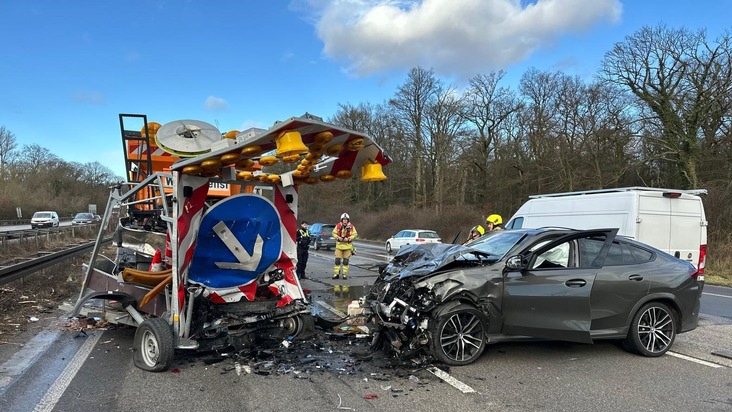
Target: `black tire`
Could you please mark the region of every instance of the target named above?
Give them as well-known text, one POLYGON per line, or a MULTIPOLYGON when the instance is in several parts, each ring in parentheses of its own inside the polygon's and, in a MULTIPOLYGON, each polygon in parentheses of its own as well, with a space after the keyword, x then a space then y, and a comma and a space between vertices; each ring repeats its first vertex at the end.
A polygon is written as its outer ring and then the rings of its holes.
POLYGON ((441 362, 448 365, 459 366, 470 364, 479 358, 485 348, 486 342, 485 330, 486 326, 483 321, 484 317, 475 307, 466 304, 462 304, 454 308, 442 313, 431 324, 431 352, 441 362))
POLYGON ((174 341, 172 329, 168 322, 160 318, 149 318, 137 327, 134 339, 134 345, 133 360, 136 367, 147 371, 158 372, 167 370, 172 364, 174 356, 174 341))
POLYGON ((320 248, 319 244, 316 240, 314 247, 314 248, 317 252, 320 248))
POLYGON ((387 242, 386 245, 386 250, 387 254, 390 254, 392 252, 392 248, 390 242, 387 242))
POLYGON ((664 355, 670 348, 673 344, 676 335, 677 323, 674 312, 665 304, 658 302, 650 302, 641 307, 635 315, 631 324, 630 329, 626 338, 623 342, 623 346, 631 351, 647 357, 656 357, 664 355))
POLYGON ((315 322, 314 317, 310 314, 299 314, 297 317, 301 325, 295 337, 300 340, 303 340, 311 338, 314 336, 315 328, 315 322))

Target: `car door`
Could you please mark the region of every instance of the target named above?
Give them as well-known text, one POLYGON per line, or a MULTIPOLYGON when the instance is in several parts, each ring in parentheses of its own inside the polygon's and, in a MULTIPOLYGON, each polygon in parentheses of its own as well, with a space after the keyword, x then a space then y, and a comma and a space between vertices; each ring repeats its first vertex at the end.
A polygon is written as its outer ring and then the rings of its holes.
MULTIPOLYGON (((632 310, 639 301, 649 293, 650 285, 650 276, 656 269, 652 262, 656 254, 650 250, 624 242, 617 239, 611 245, 602 265, 597 274, 591 295, 592 309, 592 331, 597 334, 615 334, 627 325, 631 317, 632 310)), ((596 248, 596 245, 586 244, 579 246, 587 250, 596 248)))
POLYGON ((396 235, 394 244, 392 247, 397 250, 409 242, 407 242, 410 231, 406 230, 402 230, 404 231, 401 231, 396 235))
POLYGON ((536 243, 530 245, 523 250, 518 257, 522 263, 518 268, 509 268, 509 264, 505 272, 502 304, 503 324, 502 333, 509 335, 531 336, 548 339, 590 343, 591 315, 590 296, 597 273, 618 229, 605 229, 603 230, 581 231, 562 236, 537 247, 536 243), (596 256, 588 257, 581 256, 583 251, 579 246, 583 239, 602 239, 602 244, 596 256))

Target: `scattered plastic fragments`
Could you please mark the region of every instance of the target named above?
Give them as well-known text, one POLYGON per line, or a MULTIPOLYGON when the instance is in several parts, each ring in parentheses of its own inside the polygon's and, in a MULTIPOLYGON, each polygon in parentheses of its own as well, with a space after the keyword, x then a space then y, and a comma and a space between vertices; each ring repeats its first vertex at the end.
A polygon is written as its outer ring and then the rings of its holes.
POLYGON ((342 399, 340 395, 341 394, 338 394, 339 402, 337 409, 350 410, 356 410, 353 408, 342 406, 342 399))
POLYGON ((373 394, 367 394, 363 395, 363 398, 369 400, 373 399, 377 399, 379 395, 371 393, 373 394))

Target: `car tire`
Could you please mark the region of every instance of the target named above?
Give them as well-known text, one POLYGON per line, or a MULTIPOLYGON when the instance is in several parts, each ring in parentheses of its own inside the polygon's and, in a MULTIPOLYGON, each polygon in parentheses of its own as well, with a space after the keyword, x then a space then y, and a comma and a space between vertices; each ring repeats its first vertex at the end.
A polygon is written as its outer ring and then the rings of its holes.
POLYGON ((387 254, 390 254, 392 252, 392 248, 390 243, 388 241, 386 244, 386 250, 387 254))
POLYGON ((318 242, 316 240, 314 247, 314 248, 316 251, 320 250, 320 247, 318 242))
POLYGON ((659 302, 650 302, 641 307, 633 318, 628 335, 623 342, 623 346, 630 351, 634 352, 647 357, 656 357, 664 355, 670 348, 675 340, 677 325, 675 314, 667 305, 659 302))
POLYGON ((478 359, 484 350, 487 339, 485 333, 486 326, 483 321, 484 317, 480 311, 474 307, 466 304, 461 304, 440 314, 431 324, 430 330, 431 334, 431 353, 442 363, 454 366, 468 365, 478 359))
POLYGON ((139 325, 135 333, 133 346, 134 350, 133 355, 133 363, 139 368, 147 371, 158 372, 167 370, 172 364, 174 356, 174 348, 173 333, 170 325, 164 319, 158 318, 148 318, 139 325))

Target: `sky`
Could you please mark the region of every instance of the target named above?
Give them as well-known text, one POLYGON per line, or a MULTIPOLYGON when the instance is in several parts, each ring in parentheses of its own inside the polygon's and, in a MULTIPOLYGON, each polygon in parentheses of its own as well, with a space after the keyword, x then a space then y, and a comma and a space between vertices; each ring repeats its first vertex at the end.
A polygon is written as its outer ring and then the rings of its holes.
POLYGON ((336 113, 340 104, 381 103, 392 97, 414 66, 434 70, 435 76, 459 89, 474 75, 506 70, 503 86, 515 87, 525 70, 558 71, 592 80, 606 52, 643 27, 663 24, 672 28, 705 29, 710 40, 732 27, 728 17, 732 0, 413 0, 139 0, 115 1, 1 0, 0 11, 0 125, 14 134, 19 148, 36 143, 64 160, 83 163, 98 161, 120 176, 125 176, 119 113, 142 114, 161 124, 183 119, 206 121, 224 132, 252 127, 269 128, 277 121, 309 113, 328 119, 336 113))

